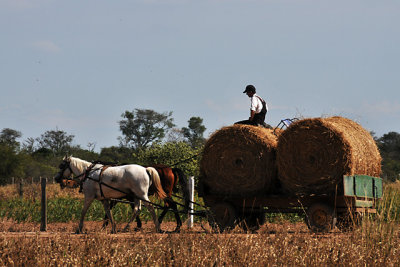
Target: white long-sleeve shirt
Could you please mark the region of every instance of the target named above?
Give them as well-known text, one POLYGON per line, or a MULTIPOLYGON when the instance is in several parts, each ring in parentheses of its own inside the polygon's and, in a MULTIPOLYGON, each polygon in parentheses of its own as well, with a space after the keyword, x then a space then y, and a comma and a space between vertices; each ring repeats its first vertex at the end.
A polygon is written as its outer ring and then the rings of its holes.
MULTIPOLYGON (((255 93, 251 98, 251 108, 250 108, 253 112, 254 110, 256 114, 261 112, 261 111, 263 107, 262 101, 259 99, 262 98, 257 95, 255 93)), ((268 110, 268 106, 266 102, 265 101, 267 112, 268 110)))

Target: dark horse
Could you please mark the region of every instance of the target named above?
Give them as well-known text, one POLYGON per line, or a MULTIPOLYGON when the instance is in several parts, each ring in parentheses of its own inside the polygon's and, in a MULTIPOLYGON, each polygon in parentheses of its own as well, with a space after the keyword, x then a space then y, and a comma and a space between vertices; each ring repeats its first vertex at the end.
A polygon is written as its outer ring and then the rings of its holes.
MULTIPOLYGON (((167 212, 171 209, 174 213, 177 224, 175 232, 179 232, 182 225, 178 210, 177 205, 172 199, 172 194, 178 191, 177 184, 179 183, 180 188, 183 194, 183 197, 185 202, 184 207, 185 211, 187 211, 190 202, 188 189, 187 184, 187 177, 181 169, 177 168, 172 168, 166 165, 160 164, 150 166, 155 168, 159 175, 162 187, 167 196, 164 200, 164 208, 158 220, 161 225, 163 219, 167 212)), ((136 216, 137 227, 139 230, 142 226, 142 223, 139 217, 140 216, 136 216)), ((105 215, 103 227, 106 227, 109 221, 107 215, 105 215)), ((124 231, 128 230, 131 222, 132 222, 134 218, 133 216, 125 227, 124 231)), ((132 196, 125 197, 128 201, 133 202, 135 198, 132 196)), ((117 201, 110 201, 110 208, 114 207, 117 203, 117 201)), ((155 192, 153 187, 151 186, 149 192, 149 196, 155 192)), ((131 202, 131 207, 133 204, 131 202)))

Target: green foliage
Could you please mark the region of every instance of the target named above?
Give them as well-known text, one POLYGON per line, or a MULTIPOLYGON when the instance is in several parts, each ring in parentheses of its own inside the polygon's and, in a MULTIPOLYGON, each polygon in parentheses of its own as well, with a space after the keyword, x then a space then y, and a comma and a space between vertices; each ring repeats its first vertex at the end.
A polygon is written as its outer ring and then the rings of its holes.
POLYGON ((6 144, 0 144, 0 184, 4 184, 7 182, 7 178, 12 177, 23 177, 24 175, 22 161, 23 163, 21 156, 17 153, 13 147, 6 144))
POLYGON ((199 117, 191 117, 188 122, 188 128, 184 127, 182 129, 183 134, 188 140, 192 147, 195 148, 204 145, 205 141, 205 139, 203 135, 206 129, 206 127, 201 123, 203 123, 203 119, 199 117))
MULTIPOLYGON (((41 204, 39 200, 35 201, 32 201, 24 199, 15 198, 13 199, 2 200, 0 203, 0 218, 4 218, 11 219, 17 222, 34 222, 39 223, 41 220, 41 204)), ((79 221, 83 205, 83 199, 67 198, 53 198, 48 200, 47 219, 48 223, 62 222, 79 221)), ((129 204, 119 203, 112 209, 113 217, 116 222, 128 222, 132 215, 132 210, 129 204)), ((104 219, 105 214, 103 206, 101 202, 94 200, 85 217, 85 221, 100 221, 104 219)), ((152 220, 152 217, 145 207, 140 214, 140 218, 145 221, 152 220)), ((168 212, 165 218, 165 221, 174 220, 174 216, 172 212, 168 212)), ((157 214, 159 215, 161 211, 157 210, 157 214)))
POLYGON ((42 134, 40 138, 37 138, 38 143, 39 141, 40 148, 46 148, 51 150, 54 154, 59 156, 64 154, 67 153, 70 147, 74 137, 74 135, 70 135, 68 134, 64 131, 56 129, 57 130, 53 130, 47 131, 43 134, 42 134))
POLYGON ((0 144, 2 144, 7 145, 15 150, 18 150, 20 144, 16 140, 22 136, 22 133, 18 131, 8 128, 4 128, 0 134, 0 144))
POLYGON ((377 139, 377 144, 383 159, 382 164, 382 176, 390 181, 394 181, 400 178, 400 134, 396 132, 390 132, 385 134, 380 138, 377 139))
POLYGON ((92 161, 99 160, 99 154, 93 151, 82 149, 78 146, 74 147, 71 147, 69 150, 69 154, 74 156, 88 161, 92 161))
POLYGON ((134 162, 132 156, 133 150, 129 148, 125 147, 119 147, 114 146, 110 147, 102 148, 99 157, 101 161, 108 162, 123 163, 126 162, 134 162))
POLYGON ((33 177, 49 177, 47 178, 53 177, 56 172, 57 172, 57 168, 48 161, 44 161, 36 160, 31 156, 27 154, 23 155, 20 156, 23 156, 23 169, 25 176, 20 178, 33 177))
POLYGON ((199 161, 198 156, 202 148, 193 149, 190 145, 185 142, 169 142, 163 144, 157 143, 146 149, 138 151, 137 153, 133 154, 134 162, 141 165, 147 166, 155 164, 165 164, 169 166, 180 168, 187 175, 194 176, 198 176, 198 165, 199 161))
POLYGON ((155 142, 161 141, 165 136, 166 132, 176 125, 173 124, 172 112, 158 113, 153 110, 147 109, 135 109, 133 112, 127 111, 122 115, 123 119, 119 121, 120 129, 124 137, 119 137, 120 145, 123 146, 135 149, 142 149, 155 142))

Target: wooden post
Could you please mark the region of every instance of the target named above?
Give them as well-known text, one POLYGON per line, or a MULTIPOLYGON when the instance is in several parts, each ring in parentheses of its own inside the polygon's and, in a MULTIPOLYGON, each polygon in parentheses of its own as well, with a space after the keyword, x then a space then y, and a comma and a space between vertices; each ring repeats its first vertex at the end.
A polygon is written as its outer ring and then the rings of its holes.
POLYGON ((192 228, 193 226, 194 219, 193 214, 189 214, 194 212, 193 211, 194 205, 193 206, 194 198, 194 178, 192 175, 190 178, 189 176, 189 181, 188 185, 189 189, 189 197, 191 202, 189 204, 188 224, 188 228, 192 228))
POLYGON ((23 198, 23 180, 21 179, 19 183, 19 194, 20 198, 23 198))
POLYGON ((47 231, 47 204, 46 191, 46 187, 47 179, 45 178, 41 178, 41 190, 42 194, 41 201, 41 222, 40 231, 47 231))

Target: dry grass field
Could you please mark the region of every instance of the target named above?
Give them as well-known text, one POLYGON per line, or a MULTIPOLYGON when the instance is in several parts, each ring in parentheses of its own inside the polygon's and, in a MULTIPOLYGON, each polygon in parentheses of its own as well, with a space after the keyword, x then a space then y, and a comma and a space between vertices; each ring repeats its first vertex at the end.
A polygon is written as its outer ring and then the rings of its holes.
MULTIPOLYGON (((100 230, 101 222, 88 222, 87 227, 87 233, 80 235, 72 234, 77 223, 59 223, 49 226, 47 232, 43 233, 39 232, 39 225, 31 223, 15 224, 9 221, 3 221, 0 229, 3 233, 0 238, 0 266, 31 266, 40 265, 44 266, 67 265, 106 266, 134 265, 147 266, 193 266, 250 266, 281 265, 304 266, 348 265, 398 266, 400 254, 400 239, 398 227, 383 228, 381 232, 369 232, 369 227, 376 229, 374 225, 366 225, 352 232, 344 233, 336 231, 326 234, 311 234, 303 223, 266 224, 256 234, 246 234, 237 229, 230 233, 218 234, 207 233, 198 225, 192 230, 184 230, 178 234, 173 233, 155 234, 152 223, 147 223, 141 232, 120 233, 112 235, 100 230)), ((164 230, 173 229, 174 223, 168 223, 163 225, 164 230)))
MULTIPOLYGON (((29 222, 16 223, 10 219, 0 219, 0 266, 57 266, 61 265, 74 266, 186 266, 264 266, 325 266, 329 265, 356 266, 400 266, 400 230, 396 215, 389 215, 397 204, 398 184, 386 189, 385 211, 378 214, 374 220, 368 218, 352 231, 342 232, 336 229, 326 234, 311 234, 304 223, 292 223, 285 221, 264 224, 256 233, 249 234, 236 229, 228 233, 216 234, 210 232, 207 223, 203 225, 197 224, 191 229, 184 228, 181 233, 171 233, 175 226, 174 222, 163 223, 162 227, 165 233, 155 234, 152 222, 145 223, 143 230, 136 232, 132 229, 128 234, 120 231, 126 223, 118 223, 118 234, 108 234, 109 229, 101 231, 101 222, 85 222, 86 234, 79 235, 73 234, 77 225, 77 221, 65 223, 50 223, 46 232, 39 232, 39 223, 29 222)), ((10 194, 9 190, 0 189, 0 201, 10 194)), ((58 196, 65 192, 59 192, 49 190, 50 195, 58 196)), ((36 198, 33 189, 31 195, 26 197, 36 198)))

